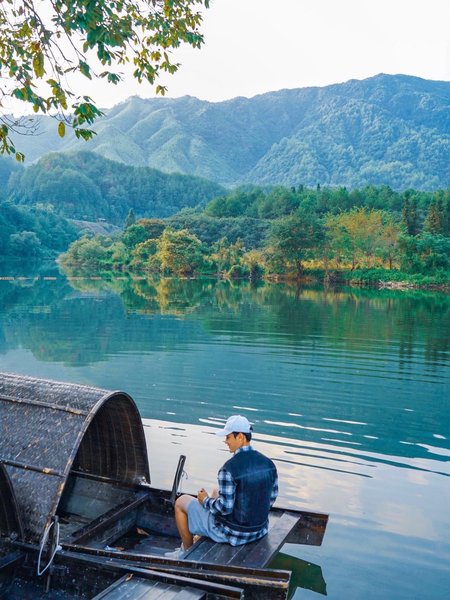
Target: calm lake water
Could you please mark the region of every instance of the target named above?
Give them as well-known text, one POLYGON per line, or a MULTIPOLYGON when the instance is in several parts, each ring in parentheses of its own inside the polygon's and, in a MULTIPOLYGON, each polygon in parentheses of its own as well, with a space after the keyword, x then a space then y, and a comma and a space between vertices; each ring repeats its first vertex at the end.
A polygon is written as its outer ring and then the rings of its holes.
POLYGON ((28 272, 17 267, 4 267, 0 281, 0 370, 125 390, 136 400, 143 417, 148 443, 153 484, 170 488, 179 453, 186 453, 188 477, 182 490, 194 493, 200 485, 213 486, 218 467, 228 458, 222 443, 211 432, 230 414, 241 412, 255 423, 255 446, 276 460, 280 476, 280 504, 331 514, 322 547, 285 545, 276 566, 294 569, 294 599, 319 599, 323 594, 334 600, 449 600, 450 594, 450 296, 437 293, 294 287, 276 284, 254 287, 226 282, 162 280, 156 283, 119 277, 113 280, 67 278, 55 269, 28 272))

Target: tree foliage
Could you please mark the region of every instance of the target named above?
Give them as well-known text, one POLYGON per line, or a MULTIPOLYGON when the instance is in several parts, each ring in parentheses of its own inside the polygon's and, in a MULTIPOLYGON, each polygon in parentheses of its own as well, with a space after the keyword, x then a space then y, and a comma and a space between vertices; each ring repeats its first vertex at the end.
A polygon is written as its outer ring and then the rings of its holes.
MULTIPOLYGON (((439 227, 443 227, 448 214, 448 191, 430 193, 410 191, 405 196, 414 204, 416 235, 410 235, 405 221, 405 197, 384 186, 377 188, 371 186, 360 190, 331 189, 326 188, 287 190, 276 189, 269 191, 253 189, 230 192, 231 202, 226 201, 227 195, 214 200, 202 212, 199 208, 185 210, 167 219, 142 219, 126 228, 117 240, 110 240, 108 252, 104 252, 104 238, 100 238, 98 256, 104 253, 103 267, 111 269, 142 270, 153 273, 189 276, 207 273, 230 278, 248 278, 255 280, 265 275, 298 278, 303 276, 305 269, 352 270, 351 278, 363 270, 372 272, 378 278, 380 272, 390 272, 395 280, 399 267, 407 274, 435 274, 444 282, 450 262, 450 231, 447 227, 443 233, 431 233, 433 206, 438 206, 440 213, 439 227), (253 210, 262 206, 267 206, 266 219, 240 215, 235 202, 245 214, 255 214, 253 210), (391 208, 381 209, 384 200, 391 208), (292 212, 284 214, 289 204, 292 212), (228 216, 231 211, 237 216, 228 216)), ((65 263, 83 266, 70 247, 64 259, 65 263)))
POLYGON ((401 230, 389 214, 383 211, 364 208, 359 208, 337 215, 332 215, 325 219, 333 254, 338 258, 339 262, 350 261, 353 270, 360 262, 370 267, 374 266, 376 257, 382 255, 387 256, 392 266, 392 257, 396 243, 401 230))
POLYGON ((122 226, 131 208, 137 218, 147 215, 153 217, 166 217, 175 213, 184 207, 205 203, 223 192, 223 188, 215 183, 191 176, 164 173, 145 167, 134 167, 108 160, 94 153, 84 151, 72 154, 51 154, 41 159, 38 163, 25 168, 21 166, 10 175, 8 182, 8 196, 15 202, 27 205, 35 205, 39 203, 52 204, 56 212, 68 218, 83 220, 95 220, 101 217, 114 224, 122 226))
POLYGON ((47 207, 39 207, 31 208, 17 207, 9 203, 5 202, 0 204, 0 257, 10 257, 20 259, 34 257, 47 257, 54 256, 66 249, 68 245, 76 239, 76 231, 66 220, 60 217, 47 207))
POLYGON ((168 228, 162 234, 158 242, 158 252, 162 271, 179 275, 190 275, 199 270, 204 260, 201 242, 197 237, 186 230, 175 231, 168 228))
POLYGON ((280 219, 274 222, 269 235, 269 240, 271 260, 277 264, 281 264, 285 263, 294 265, 298 276, 301 276, 303 272, 303 261, 307 258, 311 258, 311 253, 319 244, 322 234, 321 224, 314 214, 298 211, 294 214, 280 219))
MULTIPOLYGON (((155 101, 133 98, 106 112, 97 129, 98 135, 93 142, 98 152, 109 158, 119 157, 128 164, 148 165, 154 168, 201 176, 228 186, 237 184, 282 185, 289 190, 294 186, 314 188, 320 183, 321 190, 341 187, 342 200, 354 200, 351 190, 370 184, 376 188, 385 187, 387 201, 389 197, 388 185, 393 190, 434 190, 450 187, 450 138, 447 124, 450 101, 450 81, 429 81, 407 76, 380 75, 369 79, 312 89, 284 90, 259 95, 250 99, 241 97, 225 102, 213 103, 188 97, 155 101), (115 133, 120 128, 120 149, 115 133)), ((50 151, 75 148, 76 140, 67 139, 55 140, 53 124, 43 115, 39 145, 32 136, 22 142, 28 158, 34 162, 50 151)))
MULTIPOLYGON (((90 139, 94 133, 89 128, 101 112, 91 98, 72 91, 70 81, 72 75, 81 75, 89 79, 103 79, 110 84, 118 84, 123 78, 121 71, 129 63, 132 67, 132 75, 138 81, 153 84, 162 72, 173 73, 180 67, 171 57, 171 50, 183 43, 199 48, 203 41, 199 28, 201 21, 200 6, 208 6, 209 0, 78 0, 55 0, 42 2, 38 0, 4 0, 0 5, 0 70, 3 96, 16 98, 30 105, 35 113, 50 113, 58 118, 58 133, 63 138, 67 124, 72 127, 78 138, 90 139)), ((14 154, 18 160, 23 160, 23 154, 16 150, 10 134, 22 124, 4 117, 0 129, 0 152, 14 154)), ((155 92, 164 94, 165 86, 158 85, 155 92)))

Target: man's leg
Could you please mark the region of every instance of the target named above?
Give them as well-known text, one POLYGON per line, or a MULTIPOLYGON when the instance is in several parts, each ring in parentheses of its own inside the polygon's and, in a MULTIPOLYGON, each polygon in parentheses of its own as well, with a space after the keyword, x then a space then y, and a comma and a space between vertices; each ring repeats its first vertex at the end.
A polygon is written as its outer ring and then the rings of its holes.
POLYGON ((182 540, 184 550, 186 550, 192 546, 193 542, 193 536, 189 530, 188 521, 188 507, 191 502, 197 500, 191 496, 187 495, 182 495, 177 500, 175 504, 175 518, 177 527, 182 540))

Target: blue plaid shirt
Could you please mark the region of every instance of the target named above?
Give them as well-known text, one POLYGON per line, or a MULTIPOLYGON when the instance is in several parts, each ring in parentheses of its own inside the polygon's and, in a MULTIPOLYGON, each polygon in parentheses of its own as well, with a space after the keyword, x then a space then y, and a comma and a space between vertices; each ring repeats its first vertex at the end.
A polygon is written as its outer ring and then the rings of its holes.
MULTIPOLYGON (((222 467, 218 472, 219 494, 217 498, 206 497, 203 503, 203 507, 207 509, 214 515, 227 515, 232 513, 235 500, 236 488, 236 484, 231 475, 227 470, 222 467)), ((216 519, 215 525, 227 539, 232 546, 236 546, 257 540, 267 534, 269 528, 265 527, 256 532, 244 532, 234 530, 216 519)), ((278 480, 276 476, 272 489, 270 501, 270 508, 276 500, 278 493, 278 480)), ((238 448, 235 453, 242 452, 253 451, 251 445, 238 448)))

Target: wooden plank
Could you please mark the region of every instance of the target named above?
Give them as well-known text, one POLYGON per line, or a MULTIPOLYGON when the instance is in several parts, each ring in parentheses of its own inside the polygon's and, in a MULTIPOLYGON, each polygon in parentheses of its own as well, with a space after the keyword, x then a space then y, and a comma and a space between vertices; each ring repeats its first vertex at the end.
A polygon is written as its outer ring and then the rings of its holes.
POLYGON ((178 592, 176 596, 176 600, 201 600, 207 597, 206 593, 200 590, 194 589, 185 588, 178 592))
POLYGON ((92 600, 102 600, 110 594, 110 598, 113 598, 113 593, 116 589, 120 587, 124 581, 128 581, 134 575, 127 574, 122 577, 112 584, 107 588, 95 596, 92 600))
POLYGON ((172 600, 175 598, 178 600, 201 600, 207 596, 204 591, 193 588, 184 589, 179 586, 161 582, 156 582, 140 577, 135 577, 131 574, 127 574, 114 583, 105 590, 96 596, 93 600, 172 600))
MULTIPOLYGON (((287 543, 321 546, 328 521, 328 515, 317 513, 303 513, 295 526, 289 534, 286 540, 287 543)), ((298 514, 297 512, 287 511, 292 514, 298 514)))
POLYGON ((168 592, 172 592, 174 586, 161 582, 157 582, 152 585, 149 585, 150 582, 144 579, 137 578, 135 582, 136 584, 132 595, 117 600, 162 600, 168 592))
POLYGON ((225 565, 233 563, 239 565, 239 561, 234 561, 235 557, 241 553, 244 546, 232 546, 227 543, 215 543, 208 539, 204 539, 194 553, 188 553, 185 558, 187 560, 218 565, 225 565))
MULTIPOLYGON (((156 561, 158 566, 148 564, 149 556, 131 555, 120 553, 112 555, 105 551, 92 550, 91 548, 85 548, 86 553, 74 552, 64 550, 57 555, 57 559, 65 563, 72 562, 86 568, 93 567, 116 573, 118 578, 120 573, 133 574, 138 577, 188 587, 193 586, 197 589, 213 596, 238 600, 242 597, 242 587, 233 575, 223 578, 220 573, 217 578, 215 572, 211 578, 203 575, 203 568, 208 569, 208 565, 203 566, 200 571, 197 563, 188 563, 152 557, 151 562, 156 561)), ((274 586, 288 589, 289 574, 283 571, 271 572, 267 571, 252 577, 252 581, 260 582, 260 575, 266 576, 270 574, 270 590, 274 586)), ((247 579, 251 570, 238 570, 247 579)), ((237 570, 233 566, 231 570, 237 570)))
POLYGON ((152 502, 148 502, 141 506, 137 517, 136 526, 149 531, 157 532, 159 536, 179 537, 174 518, 173 509, 166 514, 162 514, 158 506, 153 506, 152 502))
POLYGON ((267 535, 254 543, 248 545, 248 551, 245 556, 241 555, 237 557, 229 564, 238 564, 247 567, 264 567, 269 563, 272 558, 278 551, 285 541, 289 533, 295 526, 298 520, 298 516, 288 513, 284 513, 276 522, 267 535), (239 562, 234 562, 236 560, 239 562))
POLYGON ((8 554, 0 558, 0 570, 13 566, 25 558, 25 554, 19 551, 15 551, 8 554))
POLYGON ((157 600, 201 600, 207 597, 203 591, 197 590, 194 588, 181 588, 177 586, 170 586, 157 600))
POLYGON ((98 595, 92 600, 98 600, 102 599, 111 600, 156 600, 162 597, 165 591, 173 587, 168 584, 164 584, 136 577, 131 574, 127 574, 98 595))
POLYGON ((290 531, 295 527, 299 519, 299 515, 295 513, 285 512, 278 512, 269 516, 269 530, 268 534, 259 540, 242 545, 233 547, 229 544, 217 543, 213 542, 207 538, 199 542, 198 545, 186 554, 185 559, 190 561, 205 562, 212 564, 223 565, 238 565, 257 567, 262 567, 268 564, 274 555, 282 545, 290 531))
POLYGON ((185 559, 191 561, 204 562, 208 562, 207 557, 208 553, 214 550, 214 549, 217 544, 208 538, 203 538, 193 545, 188 551, 185 556, 185 559))
POLYGON ((71 540, 77 543, 85 542, 92 538, 92 537, 106 528, 108 524, 112 523, 119 520, 139 506, 148 499, 149 492, 139 492, 130 500, 128 500, 92 521, 88 526, 76 532, 72 535, 71 540))

